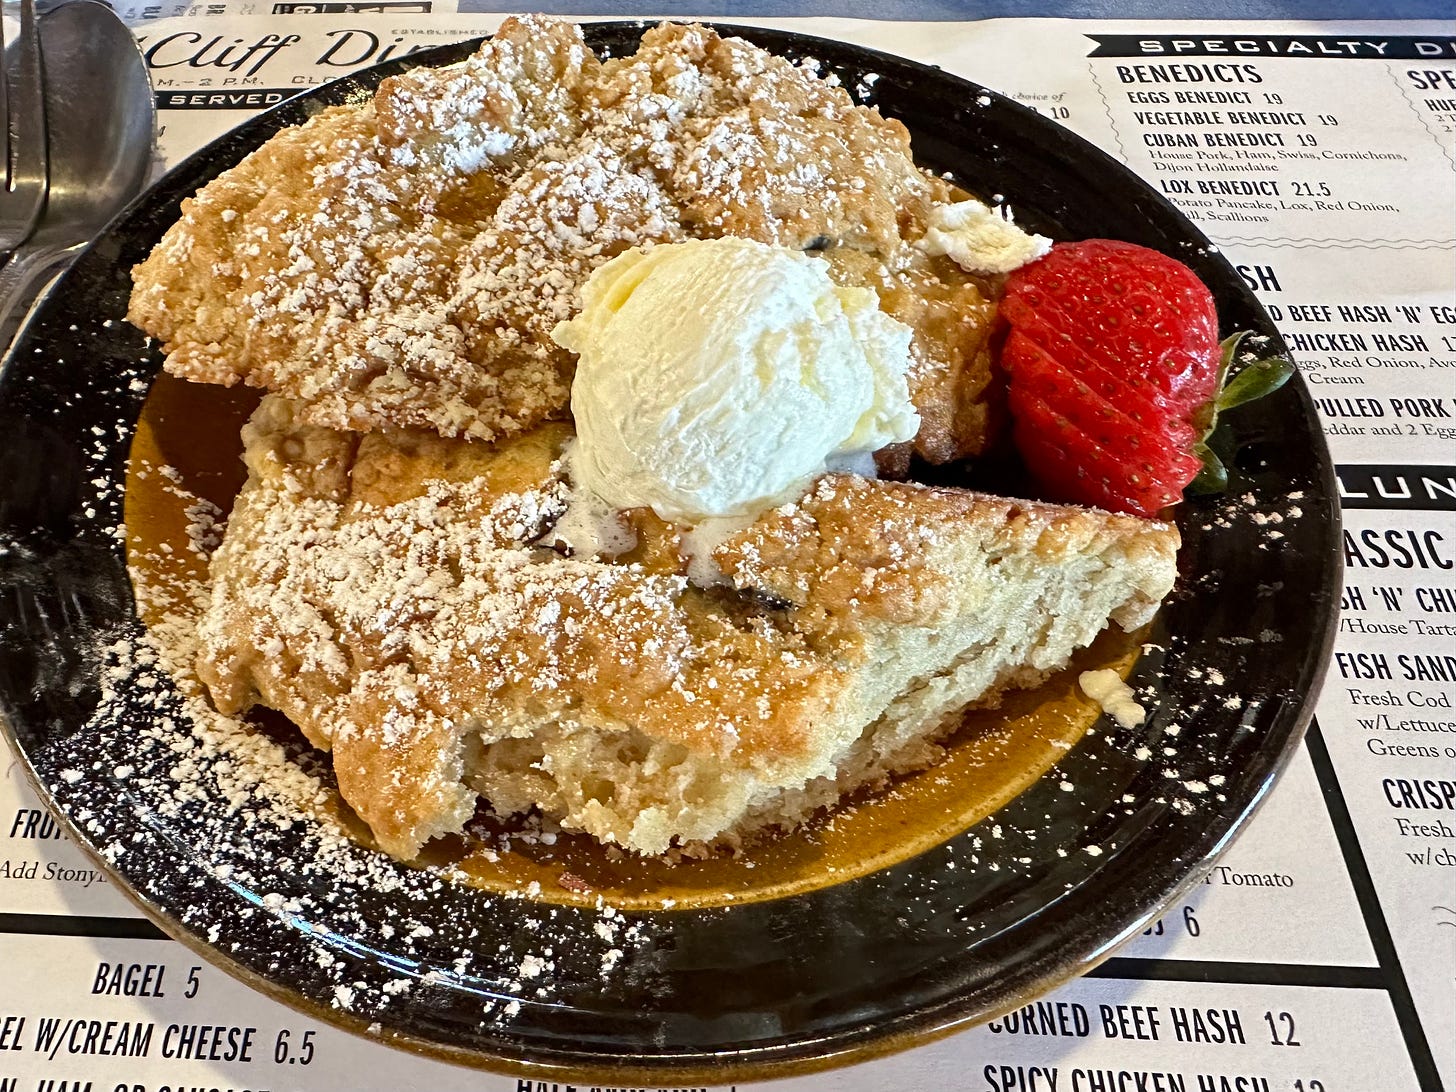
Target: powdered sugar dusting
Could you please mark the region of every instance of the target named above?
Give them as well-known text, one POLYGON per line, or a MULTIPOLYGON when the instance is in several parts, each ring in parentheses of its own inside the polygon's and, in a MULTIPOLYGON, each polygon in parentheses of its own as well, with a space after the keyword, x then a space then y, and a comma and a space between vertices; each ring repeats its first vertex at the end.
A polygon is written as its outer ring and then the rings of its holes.
MULTIPOLYGON (((361 845, 320 763, 300 744, 276 742, 255 725, 220 713, 209 703, 194 667, 199 651, 198 620, 209 599, 209 587, 156 564, 161 554, 133 572, 138 609, 152 620, 146 631, 116 635, 99 650, 103 661, 101 699, 86 730, 89 753, 127 755, 126 762, 76 767, 60 756, 37 755, 37 766, 77 793, 67 809, 110 862, 122 861, 131 850, 171 861, 171 867, 130 876, 141 892, 181 911, 181 924, 246 962, 277 965, 261 915, 276 922, 285 934, 309 936, 316 949, 308 967, 294 967, 298 985, 344 1012, 372 1016, 386 1012, 393 1000, 420 989, 466 991, 482 1028, 520 1015, 524 999, 512 995, 529 979, 532 1004, 550 1000, 614 968, 625 969, 647 942, 639 923, 600 901, 585 917, 612 930, 608 938, 584 924, 580 949, 567 959, 557 949, 558 915, 582 913, 457 887, 452 869, 403 866, 361 845), (474 939, 481 913, 518 923, 504 952, 482 952, 474 939), (112 797, 94 797, 85 786, 107 775, 126 788, 112 797), (170 848, 168 831, 188 830, 187 845, 170 848), (365 957, 372 949, 395 953, 385 965, 365 957), (470 910, 442 913, 442 902, 459 901, 470 910), (369 908, 382 898, 393 908, 386 917, 369 908)), ((195 518, 188 541, 208 542, 212 533, 212 508, 187 492, 164 467, 162 475, 195 518)))

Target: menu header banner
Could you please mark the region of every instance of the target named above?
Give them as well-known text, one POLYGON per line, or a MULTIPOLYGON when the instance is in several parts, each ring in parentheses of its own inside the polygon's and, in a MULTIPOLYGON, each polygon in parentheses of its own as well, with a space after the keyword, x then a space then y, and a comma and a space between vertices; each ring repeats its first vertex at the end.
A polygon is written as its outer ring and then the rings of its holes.
POLYGON ((1372 465, 1340 464, 1336 468, 1340 500, 1342 508, 1415 509, 1429 511, 1456 511, 1456 474, 1450 466, 1372 465))
POLYGON ((1456 60, 1456 36, 1264 35, 1197 35, 1160 36, 1117 34, 1088 34, 1096 44, 1089 57, 1193 57, 1212 56, 1336 58, 1399 60, 1456 60))

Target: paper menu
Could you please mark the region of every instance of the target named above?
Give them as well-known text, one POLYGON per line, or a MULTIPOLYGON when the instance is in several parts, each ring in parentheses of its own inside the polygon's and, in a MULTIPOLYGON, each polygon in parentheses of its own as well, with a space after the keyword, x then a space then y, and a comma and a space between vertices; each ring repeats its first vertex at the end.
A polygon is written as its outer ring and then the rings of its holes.
MULTIPOLYGON (((783 19, 766 21, 926 60, 1012 95, 1123 159, 1201 224, 1269 308, 1302 367, 1331 444, 1347 506, 1346 613, 1315 733, 1263 810, 1207 881, 1091 978, 1070 984, 1023 1015, 846 1072, 793 1079, 778 1088, 1173 1089, 1456 1089, 1456 1026, 1450 981, 1456 965, 1456 812, 1447 788, 1456 783, 1451 706, 1456 687, 1456 485, 1452 442, 1456 437, 1456 193, 1451 185, 1456 58, 1448 28, 1413 25, 1172 25, 1015 20, 943 24, 783 19)), ((0 990, 0 1089, 244 1087, 318 1089, 413 1087, 515 1089, 527 1086, 401 1055, 306 1020, 231 982, 158 934, 53 830, 13 768, 0 783, 0 960, 8 988, 0 990)), ((319 4, 261 9, 221 2, 156 19, 131 11, 157 85, 167 163, 287 95, 374 60, 494 29, 498 16, 319 4)))
MULTIPOLYGON (((1369 1049, 1369 1043, 1398 1041, 1399 1032, 1387 998, 1379 989, 1098 978, 1085 978, 1063 988, 1037 1012, 1002 1019, 947 1040, 846 1071, 735 1087, 795 1092, 837 1088, 985 1089, 989 1092, 1121 1092, 1214 1089, 1238 1092, 1348 1088, 1409 1092, 1422 1088, 1408 1060, 1369 1049)), ((428 1088, 449 1092, 584 1092, 602 1086, 479 1074, 366 1043, 267 1001, 168 941, 78 937, 0 937, 0 961, 19 970, 12 980, 28 1003, 0 1013, 0 1052, 18 1084, 6 1087, 72 1092, 83 1087, 173 1092, 212 1086, 255 1089, 346 1089, 357 1092, 428 1088)))

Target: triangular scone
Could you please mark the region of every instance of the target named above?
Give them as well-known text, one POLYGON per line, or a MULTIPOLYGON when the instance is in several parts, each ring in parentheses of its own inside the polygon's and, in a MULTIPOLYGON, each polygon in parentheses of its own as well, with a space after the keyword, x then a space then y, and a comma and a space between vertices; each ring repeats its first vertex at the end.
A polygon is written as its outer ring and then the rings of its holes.
POLYGON ((403 431, 352 437, 297 423, 295 406, 270 396, 245 431, 251 474, 213 561, 214 598, 204 621, 201 673, 224 712, 260 703, 283 710, 317 745, 331 749, 341 791, 390 853, 409 858, 432 836, 461 829, 483 794, 499 813, 537 808, 563 825, 647 855, 679 845, 733 841, 765 825, 792 825, 859 785, 924 762, 957 710, 1042 679, 1112 620, 1129 629, 1145 623, 1174 582, 1178 532, 1165 523, 937 488, 829 474, 796 503, 769 512, 712 553, 728 582, 701 589, 685 578, 674 530, 648 517, 636 520, 655 537, 619 562, 567 557, 533 545, 562 511, 567 491, 555 459, 570 430, 556 425, 491 447, 403 431))

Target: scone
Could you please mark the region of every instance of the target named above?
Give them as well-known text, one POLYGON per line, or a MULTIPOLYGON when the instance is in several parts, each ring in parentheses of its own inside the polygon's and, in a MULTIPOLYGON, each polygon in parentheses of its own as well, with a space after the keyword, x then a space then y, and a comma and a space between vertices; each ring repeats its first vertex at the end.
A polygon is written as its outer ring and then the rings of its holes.
POLYGON ((636 55, 600 61, 586 48, 576 24, 543 17, 513 17, 466 63, 446 69, 421 68, 383 82, 372 102, 330 109, 280 134, 183 204, 181 217, 135 274, 129 319, 163 344, 168 372, 196 381, 257 386, 293 398, 308 422, 346 431, 412 426, 487 441, 566 417, 574 357, 549 340, 551 327, 575 313, 582 285, 595 268, 632 246, 733 235, 822 255, 840 284, 872 286, 886 309, 915 330, 910 387, 923 421, 915 446, 932 463, 978 454, 992 441, 1002 408, 988 353, 995 281, 917 247, 934 210, 954 197, 950 184, 915 167, 905 126, 853 103, 844 90, 801 66, 700 26, 664 25, 647 31, 636 55))
POLYGON ((234 713, 258 702, 284 711, 318 746, 330 748, 341 791, 389 853, 411 858, 430 837, 462 828, 482 796, 502 814, 536 808, 566 826, 645 855, 697 844, 734 842, 768 825, 791 826, 857 787, 929 761, 961 709, 1042 680, 1111 621, 1131 630, 1147 621, 1174 582, 1178 534, 1170 524, 838 473, 824 476, 797 502, 768 512, 712 552, 724 580, 707 588, 688 582, 671 527, 644 514, 637 550, 616 561, 562 555, 537 545, 566 502, 557 455, 570 430, 550 425, 493 446, 398 430, 356 436, 301 423, 296 405, 269 396, 245 431, 250 476, 212 565, 214 585, 201 670, 219 709, 234 713))

